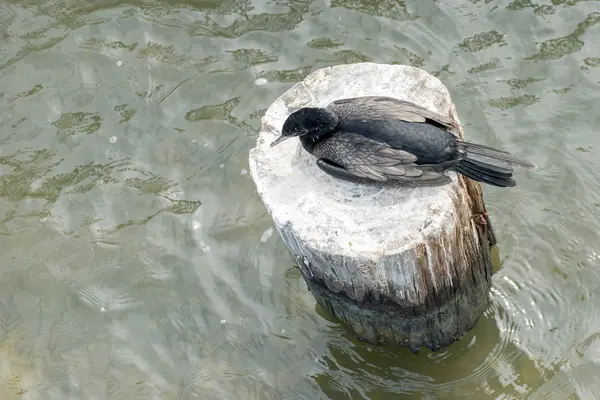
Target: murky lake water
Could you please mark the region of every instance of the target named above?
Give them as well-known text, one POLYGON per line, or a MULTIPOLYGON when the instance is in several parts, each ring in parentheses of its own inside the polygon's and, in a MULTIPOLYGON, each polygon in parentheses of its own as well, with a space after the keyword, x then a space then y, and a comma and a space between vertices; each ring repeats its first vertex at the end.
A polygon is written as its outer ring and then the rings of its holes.
POLYGON ((600 2, 571 0, 455 1, 401 0, 240 0, 168 1, 12 0, 0 4, 0 399, 335 399, 462 398, 491 399, 591 399, 600 397, 600 139, 600 2), (357 342, 316 305, 257 195, 248 170, 247 151, 254 146, 260 116, 275 98, 316 68, 365 60, 416 65, 434 73, 449 87, 468 138, 529 156, 541 169, 517 176, 520 187, 507 190, 485 187, 485 197, 498 237, 503 265, 494 278, 492 305, 477 327, 461 341, 438 353, 391 350, 357 342))

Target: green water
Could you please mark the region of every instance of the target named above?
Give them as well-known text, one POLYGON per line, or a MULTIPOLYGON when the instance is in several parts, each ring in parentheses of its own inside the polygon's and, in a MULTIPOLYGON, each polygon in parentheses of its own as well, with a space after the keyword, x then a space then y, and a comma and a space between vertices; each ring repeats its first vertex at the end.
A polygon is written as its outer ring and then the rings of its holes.
POLYGON ((459 399, 591 399, 600 397, 600 158, 600 2, 571 0, 455 1, 401 0, 250 0, 158 1, 12 0, 0 4, 0 399, 459 399), (357 342, 329 315, 317 307, 257 195, 248 171, 247 151, 254 146, 260 117, 277 97, 316 68, 360 61, 409 64, 431 71, 448 86, 469 139, 523 154, 539 165, 537 172, 517 175, 519 187, 507 190, 485 187, 486 204, 498 236, 503 266, 494 277, 492 304, 476 328, 461 341, 438 353, 391 350, 357 342))

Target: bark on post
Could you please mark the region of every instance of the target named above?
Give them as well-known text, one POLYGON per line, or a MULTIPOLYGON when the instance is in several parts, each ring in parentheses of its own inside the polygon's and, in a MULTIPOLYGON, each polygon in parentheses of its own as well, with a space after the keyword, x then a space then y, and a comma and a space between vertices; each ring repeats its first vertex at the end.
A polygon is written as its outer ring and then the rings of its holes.
MULTIPOLYGON (((325 68, 314 72, 286 92, 271 105, 262 120, 256 147, 250 151, 250 170, 258 191, 282 238, 299 264, 309 288, 318 302, 343 321, 360 338, 370 342, 405 345, 415 351, 423 346, 436 350, 447 346, 470 330, 487 306, 492 270, 490 258, 491 226, 482 223, 484 208, 480 184, 450 173, 453 183, 438 187, 409 188, 356 184, 336 179, 324 173, 316 166, 314 157, 303 150, 296 138, 272 148, 268 144, 280 134, 283 123, 289 114, 303 106, 324 106, 336 99, 368 95, 383 95, 408 100, 458 120, 449 92, 439 80, 421 69, 409 66, 359 63, 325 68)), ((456 135, 463 137, 462 128, 456 135)))

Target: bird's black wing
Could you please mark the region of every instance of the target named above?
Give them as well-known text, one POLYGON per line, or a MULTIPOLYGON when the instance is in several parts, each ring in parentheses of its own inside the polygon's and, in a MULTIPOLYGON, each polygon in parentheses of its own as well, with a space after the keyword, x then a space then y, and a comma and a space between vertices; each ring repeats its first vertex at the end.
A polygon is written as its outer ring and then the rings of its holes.
MULTIPOLYGON (((405 183, 424 184, 440 184, 449 182, 450 178, 445 174, 435 171, 429 166, 415 164, 417 157, 409 152, 393 148, 386 144, 349 132, 336 132, 332 138, 323 144, 323 148, 317 150, 317 157, 323 157, 344 168, 346 172, 360 179, 368 179, 383 182, 396 181, 405 183)), ((319 165, 322 169, 325 165, 319 165)))
POLYGON ((407 122, 433 122, 448 130, 456 130, 459 125, 455 120, 449 117, 436 113, 414 103, 390 97, 382 96, 365 96, 363 97, 349 98, 337 100, 330 103, 327 107, 338 115, 341 119, 355 119, 357 115, 361 115, 368 116, 369 119, 379 119, 383 120, 392 119, 400 119, 407 122))

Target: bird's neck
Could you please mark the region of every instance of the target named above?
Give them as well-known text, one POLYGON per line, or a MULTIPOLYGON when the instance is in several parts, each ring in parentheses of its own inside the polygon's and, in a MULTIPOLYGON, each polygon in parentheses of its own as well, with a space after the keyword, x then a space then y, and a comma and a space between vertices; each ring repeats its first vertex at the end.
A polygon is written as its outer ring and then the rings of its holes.
POLYGON ((304 149, 308 152, 312 154, 315 145, 320 141, 330 136, 333 132, 333 130, 327 130, 329 131, 321 130, 317 130, 317 131, 306 134, 299 137, 299 139, 304 149))

